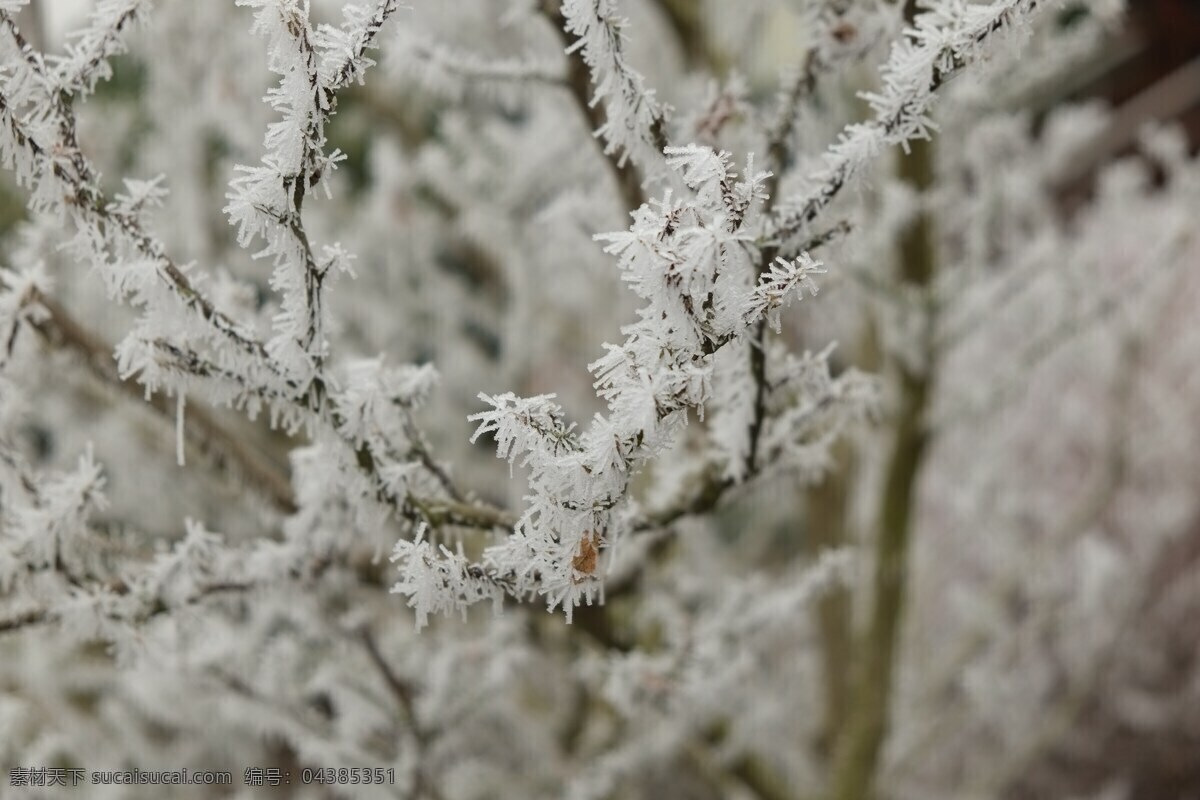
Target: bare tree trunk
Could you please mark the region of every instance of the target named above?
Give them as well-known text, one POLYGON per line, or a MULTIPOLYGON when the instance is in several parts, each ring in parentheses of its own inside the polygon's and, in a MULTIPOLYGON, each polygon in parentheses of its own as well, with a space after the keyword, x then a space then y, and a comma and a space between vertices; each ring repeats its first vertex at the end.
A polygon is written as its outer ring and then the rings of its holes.
MULTIPOLYGON (((900 379, 895 441, 877 517, 876 560, 868 629, 856 648, 852 705, 836 752, 831 795, 836 800, 866 800, 874 796, 880 753, 888 732, 899 637, 907 596, 907 577, 913 519, 915 511, 914 493, 927 442, 924 419, 933 377, 930 347, 923 343, 924 362, 916 365, 897 364, 900 379)), ((935 273, 936 257, 932 220, 922 211, 902 239, 900 273, 904 283, 919 290, 927 289, 935 273)), ((909 154, 900 159, 900 176, 919 193, 929 187, 933 179, 933 149, 929 141, 914 141, 909 154)))

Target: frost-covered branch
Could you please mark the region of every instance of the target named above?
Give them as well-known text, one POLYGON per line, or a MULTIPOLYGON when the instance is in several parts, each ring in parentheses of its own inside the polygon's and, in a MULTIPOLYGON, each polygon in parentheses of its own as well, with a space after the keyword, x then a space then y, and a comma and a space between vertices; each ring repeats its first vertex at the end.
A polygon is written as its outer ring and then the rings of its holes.
POLYGON ((60 91, 68 95, 79 97, 93 93, 98 82, 108 80, 111 76, 110 59, 127 51, 124 33, 144 20, 149 10, 149 0, 100 0, 94 7, 87 27, 76 33, 66 47, 65 55, 54 60, 54 82, 60 91))
POLYGON ((782 244, 805 232, 866 163, 886 147, 929 138, 933 125, 930 114, 938 89, 966 65, 986 55, 989 40, 1015 26, 1026 25, 1026 19, 1039 7, 1039 0, 1001 0, 985 5, 970 5, 952 0, 941 0, 917 17, 903 39, 893 45, 891 56, 881 69, 883 85, 879 91, 863 94, 875 115, 871 121, 849 125, 826 153, 824 169, 809 178, 813 187, 799 197, 789 198, 780 206, 772 230, 772 236, 782 244))
POLYGON ((626 63, 624 52, 625 35, 621 31, 628 22, 618 15, 617 0, 561 0, 542 0, 542 9, 563 40, 569 57, 566 84, 597 137, 605 142, 603 152, 613 170, 627 210, 632 211, 647 201, 642 184, 661 169, 661 155, 668 145, 666 124, 671 109, 657 101, 653 90, 646 88, 644 77, 626 63))
MULTIPOLYGON (((202 407, 191 407, 187 414, 184 433, 203 455, 222 469, 231 467, 233 472, 250 483, 277 508, 285 513, 292 513, 296 508, 288 478, 253 449, 223 427, 213 415, 202 407)), ((131 402, 145 402, 144 393, 133 381, 121 379, 112 358, 112 347, 86 328, 63 307, 35 286, 27 293, 10 292, 12 296, 24 296, 30 325, 51 345, 73 351, 97 379, 125 394, 131 402)), ((158 393, 149 399, 148 404, 172 425, 177 424, 175 404, 158 393)), ((14 326, 10 339, 9 351, 17 333, 14 326)))
MULTIPOLYGON (((323 286, 328 277, 350 271, 352 257, 338 245, 327 246, 318 256, 309 241, 301 216, 304 198, 319 186, 327 186, 328 175, 343 156, 339 151, 326 154, 325 125, 336 109, 336 91, 362 78, 372 62, 367 56, 387 18, 397 9, 397 0, 381 0, 372 11, 354 4, 346 7, 347 20, 343 28, 311 28, 307 3, 300 0, 239 0, 239 5, 256 8, 254 30, 269 40, 269 69, 281 76, 279 85, 271 90, 265 99, 283 118, 268 127, 261 167, 239 166, 240 175, 231 182, 226 211, 238 231, 238 241, 244 248, 259 237, 267 244, 255 257, 272 259, 272 287, 282 295, 280 310, 274 321, 276 334, 265 347, 290 381, 303 388, 317 382, 316 394, 321 394, 323 363, 328 354, 328 313, 323 307, 323 286)), ((312 396, 313 408, 319 407, 322 397, 312 396)))
POLYGON ((434 800, 440 800, 444 796, 435 784, 429 780, 424 763, 428 758, 435 734, 422 721, 417 708, 417 693, 414 687, 399 675, 388 661, 370 629, 364 627, 360 633, 360 639, 372 664, 380 674, 381 678, 406 715, 409 729, 416 744, 417 762, 414 768, 414 785, 411 793, 417 798, 427 796, 434 800))
MULTIPOLYGON (((10 17, 0 15, 15 53, 0 88, 1 156, 21 184, 32 190, 31 209, 70 216, 78 233, 70 246, 77 258, 97 266, 113 297, 143 311, 137 326, 117 347, 119 377, 137 376, 148 390, 164 388, 180 394, 197 378, 221 401, 246 407, 252 415, 266 405, 274 421, 290 429, 317 424, 342 432, 346 438, 338 447, 351 448, 349 462, 368 476, 370 491, 398 510, 410 506, 396 459, 407 457, 393 447, 396 441, 412 441, 414 456, 435 474, 454 500, 453 513, 443 512, 444 519, 487 526, 497 523, 495 511, 477 519, 436 463, 408 416, 399 417, 385 439, 372 427, 370 436, 346 428, 354 401, 336 394, 336 383, 312 380, 317 361, 290 358, 292 342, 304 342, 324 352, 319 289, 330 268, 348 269, 349 256, 336 245, 316 260, 299 219, 300 200, 318 184, 335 158, 324 154, 324 123, 334 109, 336 91, 357 80, 371 63, 366 53, 397 4, 385 0, 368 9, 350 7, 345 27, 310 30, 298 4, 263 2, 259 20, 278 49, 290 43, 274 66, 284 75, 280 89, 267 97, 286 117, 268 130, 266 166, 251 172, 258 180, 234 188, 272 193, 279 206, 241 207, 254 230, 275 238, 268 248, 276 258, 277 275, 295 291, 285 298, 282 325, 288 318, 301 323, 289 336, 262 343, 253 332, 216 309, 144 225, 142 216, 165 195, 158 181, 127 181, 129 193, 107 200, 92 167, 74 140, 74 110, 42 58, 27 45, 10 17), (189 314, 187 325, 180 326, 179 307, 189 314)), ((110 55, 120 49, 104 35, 85 48, 91 55, 77 59, 97 72, 95 52, 110 55)), ((121 14, 119 29, 135 16, 121 14)), ((78 79, 75 92, 92 86, 78 79)))
POLYGON ((577 434, 552 397, 481 396, 493 409, 471 417, 480 423, 475 435, 492 434, 500 457, 530 469, 530 503, 508 540, 487 550, 475 573, 461 556, 450 554, 434 566, 432 550, 398 553, 404 579, 396 586, 416 604, 418 615, 462 608, 481 597, 495 598, 499 586, 518 598, 534 593, 544 595, 550 607, 563 606, 568 616, 579 601, 593 602, 601 588, 601 559, 629 525, 625 508, 632 474, 670 444, 692 408, 701 410, 708 397, 714 354, 794 296, 816 289, 809 276, 821 268, 806 255, 794 263, 784 262, 754 286, 753 245, 742 224, 760 198, 764 175, 751 171, 741 180, 729 169, 728 156, 698 147, 668 149, 669 162, 689 188, 689 197, 678 202, 669 192, 656 210, 640 208, 629 231, 599 236, 619 261, 624 279, 645 304, 637 322, 624 327, 625 342, 591 365, 598 395, 606 401, 610 416, 597 415, 587 430, 577 434), (445 580, 415 579, 437 569, 445 580))
MULTIPOLYGON (((779 199, 780 182, 791 155, 795 128, 803 103, 814 94, 820 75, 872 46, 870 38, 846 20, 847 7, 835 2, 820 6, 814 18, 814 39, 801 65, 784 78, 772 119, 766 131, 766 165, 771 174, 765 188, 764 215, 771 215, 779 199), (865 47, 859 40, 867 39, 865 47)), ((753 340, 748 346, 749 376, 753 384, 753 396, 740 403, 747 409, 734 409, 733 414, 748 414, 747 431, 736 439, 745 441, 743 462, 729 474, 736 478, 756 471, 765 422, 767 391, 767 319, 757 324, 753 340)), ((788 257, 797 252, 807 252, 847 232, 843 222, 812 238, 798 249, 780 247, 780 242, 769 242, 763 248, 759 268, 759 275, 766 275, 776 268, 781 255, 788 257)))
MULTIPOLYGON (((31 50, 8 14, 0 14, 7 35, 0 43, 9 71, 0 78, 0 162, 13 172, 18 184, 30 190, 30 210, 70 219, 77 233, 67 246, 77 259, 90 264, 100 273, 112 297, 142 311, 142 317, 134 331, 119 347, 122 374, 146 371, 158 377, 143 343, 158 338, 179 338, 178 313, 181 309, 190 323, 185 327, 195 341, 232 346, 223 357, 256 387, 279 384, 264 349, 250 331, 221 312, 192 283, 183 267, 167 256, 163 245, 143 228, 141 213, 161 200, 162 191, 155 182, 129 182, 129 194, 109 200, 101 188, 93 168, 75 141, 75 118, 67 94, 47 68, 43 58, 31 50)), ((148 374, 147 388, 158 388, 148 374)), ((239 392, 242 403, 254 398, 239 392)))
POLYGON ((106 508, 107 500, 103 492, 105 479, 90 449, 80 457, 74 471, 39 475, 27 465, 22 457, 0 441, 0 489, 5 499, 5 506, 0 516, 0 590, 7 594, 32 572, 52 570, 63 576, 66 584, 78 588, 89 568, 92 555, 88 519, 92 511, 106 508))
POLYGON ((568 55, 577 52, 590 71, 594 91, 591 104, 605 103, 606 123, 594 133, 607 141, 606 152, 617 154, 620 164, 632 157, 644 169, 652 162, 647 161, 646 148, 651 148, 656 158, 667 146, 665 127, 670 110, 656 99, 654 91, 646 87, 644 77, 627 63, 624 50, 626 20, 620 16, 616 0, 564 0, 561 10, 566 32, 576 37, 576 41, 568 50, 568 55))

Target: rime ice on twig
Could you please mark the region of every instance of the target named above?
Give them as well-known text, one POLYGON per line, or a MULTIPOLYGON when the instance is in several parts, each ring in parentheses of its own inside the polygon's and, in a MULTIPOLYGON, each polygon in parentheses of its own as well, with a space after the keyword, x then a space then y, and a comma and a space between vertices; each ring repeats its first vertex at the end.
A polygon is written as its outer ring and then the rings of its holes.
MULTIPOLYGON (((475 435, 495 434, 499 456, 511 462, 521 455, 530 472, 530 503, 507 540, 487 550, 478 571, 517 597, 541 593, 551 608, 562 606, 570 619, 574 605, 595 602, 601 590, 602 555, 613 547, 627 523, 625 513, 631 477, 639 467, 669 445, 691 409, 701 410, 709 395, 714 352, 745 334, 756 322, 799 291, 812 288, 810 274, 821 270, 806 254, 796 262, 784 262, 752 287, 754 244, 741 228, 761 196, 766 174, 749 169, 742 179, 730 170, 728 155, 696 146, 667 150, 669 161, 688 188, 687 197, 678 201, 669 191, 661 202, 640 208, 629 231, 598 236, 619 262, 625 280, 645 304, 637 321, 624 327, 625 343, 606 346, 608 354, 591 365, 597 392, 607 403, 609 416, 598 415, 584 432, 576 434, 551 395, 522 399, 510 394, 480 397, 493 408, 471 417, 480 424, 475 435)), ((398 587, 413 585, 412 570, 428 571, 432 550, 397 552, 405 578, 398 587)), ((457 609, 478 593, 451 589, 457 609)))
POLYGON ((238 229, 238 242, 244 247, 260 236, 267 244, 256 256, 270 258, 274 268, 270 285, 282 295, 280 311, 275 320, 276 335, 266 348, 292 382, 304 388, 321 378, 322 366, 328 354, 327 315, 322 294, 328 276, 349 271, 351 257, 337 245, 315 254, 301 219, 303 199, 318 186, 326 186, 329 174, 344 156, 338 151, 326 153, 325 125, 336 109, 336 91, 360 79, 373 62, 367 56, 387 18, 397 9, 396 0, 381 0, 372 11, 350 4, 346 9, 347 23, 340 29, 324 26, 314 31, 309 21, 308 4, 295 0, 239 0, 238 4, 256 9, 254 30, 269 40, 269 68, 281 77, 279 85, 269 91, 266 100, 283 118, 269 126, 264 141, 266 152, 259 167, 239 166, 240 175, 231 182, 226 211, 238 229))

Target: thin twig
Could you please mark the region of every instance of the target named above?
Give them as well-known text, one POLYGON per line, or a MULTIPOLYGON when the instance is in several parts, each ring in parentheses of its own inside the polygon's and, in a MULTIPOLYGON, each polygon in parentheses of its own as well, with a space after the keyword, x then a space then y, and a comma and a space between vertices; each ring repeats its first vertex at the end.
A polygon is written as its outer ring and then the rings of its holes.
POLYGON ((426 774, 426 756, 433 738, 433 732, 422 724, 416 709, 416 692, 413 686, 401 678, 392 668, 383 654, 369 628, 365 626, 359 630, 359 637, 373 666, 377 669, 384 682, 403 710, 407 718, 417 752, 417 758, 414 767, 413 798, 419 798, 426 794, 434 800, 441 800, 442 796, 435 784, 429 780, 426 774))

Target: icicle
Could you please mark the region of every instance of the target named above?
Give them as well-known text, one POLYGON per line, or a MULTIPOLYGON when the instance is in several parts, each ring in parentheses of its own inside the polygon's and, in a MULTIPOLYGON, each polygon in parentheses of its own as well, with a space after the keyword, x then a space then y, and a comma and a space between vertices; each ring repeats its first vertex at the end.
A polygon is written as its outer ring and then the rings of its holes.
POLYGON ((180 467, 185 466, 184 428, 185 412, 185 395, 181 390, 177 395, 176 424, 176 447, 177 463, 180 467))

